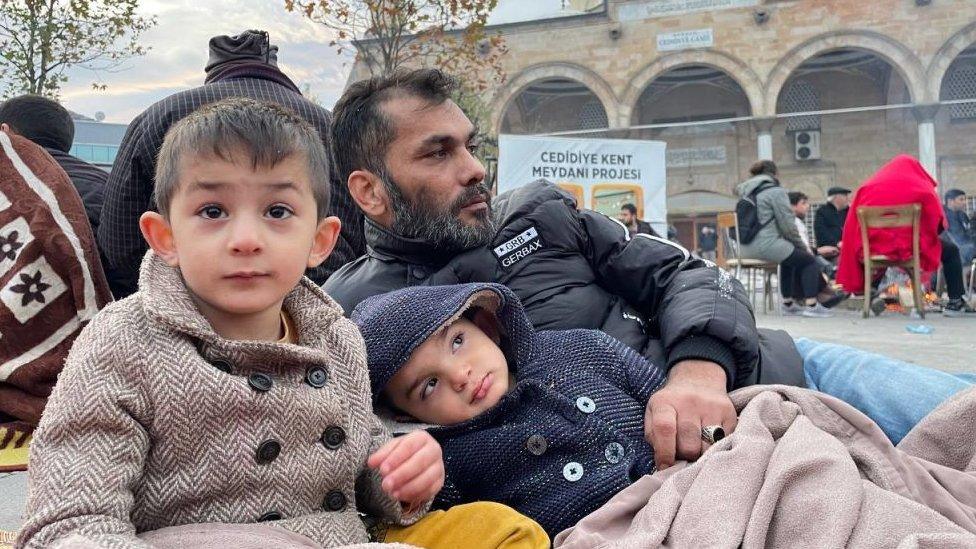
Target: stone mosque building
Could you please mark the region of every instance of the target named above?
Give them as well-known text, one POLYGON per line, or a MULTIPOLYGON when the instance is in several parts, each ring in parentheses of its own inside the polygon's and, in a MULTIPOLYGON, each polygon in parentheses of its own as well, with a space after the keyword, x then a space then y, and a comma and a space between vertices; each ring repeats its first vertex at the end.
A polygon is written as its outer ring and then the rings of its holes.
MULTIPOLYGON (((488 97, 493 132, 659 140, 667 143, 668 220, 677 226, 681 242, 694 247, 698 224, 714 222, 715 212, 734 209, 733 189, 756 159, 774 159, 784 187, 805 192, 814 203, 823 201, 829 186, 855 188, 885 162, 900 152, 912 154, 935 176, 943 190, 954 186, 976 195, 976 0, 562 0, 554 17, 490 26, 504 36, 509 52, 503 60, 508 80, 488 97)), ((607 197, 599 202, 610 213, 629 197, 607 197)))

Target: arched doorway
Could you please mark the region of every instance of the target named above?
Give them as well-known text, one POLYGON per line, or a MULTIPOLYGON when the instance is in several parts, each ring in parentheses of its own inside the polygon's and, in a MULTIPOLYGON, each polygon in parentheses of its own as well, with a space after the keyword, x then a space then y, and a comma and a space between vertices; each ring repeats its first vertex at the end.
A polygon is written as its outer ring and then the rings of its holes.
POLYGON ((803 61, 791 72, 778 93, 775 110, 777 118, 772 130, 774 159, 779 167, 781 183, 789 189, 802 191, 810 196, 811 202, 824 201, 828 187, 839 186, 854 189, 889 159, 902 152, 918 156, 918 126, 913 109, 908 106, 914 100, 901 70, 876 52, 854 47, 842 47, 823 51, 803 61), (843 111, 820 115, 817 111, 843 111))
POLYGON ((606 109, 596 94, 581 82, 568 78, 554 77, 533 82, 520 91, 509 103, 501 121, 500 133, 515 134, 537 134, 606 128, 610 126, 606 109))
MULTIPOLYGON (((976 151, 973 147, 973 137, 976 130, 976 44, 972 44, 959 53, 948 67, 940 84, 939 100, 946 103, 940 107, 935 119, 936 148, 938 155, 938 171, 942 191, 954 188, 962 189, 970 196, 976 195, 976 151)), ((971 209, 976 205, 971 201, 971 209)))
POLYGON ((722 69, 707 64, 688 64, 669 69, 651 79, 633 105, 631 126, 651 126, 631 131, 631 137, 667 142, 667 180, 669 221, 679 228, 679 238, 685 245, 694 246, 694 229, 682 232, 681 227, 696 228, 700 220, 714 222, 714 214, 728 207, 736 183, 741 180, 741 175, 757 157, 757 145, 751 122, 736 118, 748 118, 753 110, 749 98, 738 81, 722 69), (688 201, 689 197, 727 197, 719 201, 688 201))

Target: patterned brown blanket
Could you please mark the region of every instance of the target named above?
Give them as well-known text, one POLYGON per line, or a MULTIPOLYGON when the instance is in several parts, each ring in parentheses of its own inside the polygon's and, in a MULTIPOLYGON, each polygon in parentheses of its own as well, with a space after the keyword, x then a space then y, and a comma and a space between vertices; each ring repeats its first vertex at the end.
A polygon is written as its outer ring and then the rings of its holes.
MULTIPOLYGON (((24 430, 25 424, 36 424, 70 347, 80 330, 111 298, 82 201, 67 175, 42 148, 19 136, 0 131, 0 426, 9 427, 11 432, 24 430)), ((18 434, 16 440, 2 441, 13 447, 20 438, 18 434)))

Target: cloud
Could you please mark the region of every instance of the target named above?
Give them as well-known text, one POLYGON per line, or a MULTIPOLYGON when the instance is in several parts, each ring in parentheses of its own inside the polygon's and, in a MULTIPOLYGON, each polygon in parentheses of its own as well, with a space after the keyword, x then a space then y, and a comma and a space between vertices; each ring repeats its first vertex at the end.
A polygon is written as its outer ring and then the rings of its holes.
MULTIPOLYGON (((208 56, 208 41, 213 35, 234 35, 248 29, 267 29, 273 43, 279 46, 278 65, 302 88, 329 109, 343 91, 352 66, 353 56, 350 50, 341 55, 329 44, 335 33, 299 14, 286 12, 283 0, 141 0, 139 14, 157 17, 158 25, 141 36, 141 42, 151 48, 147 55, 129 60, 116 71, 96 73, 78 67, 68 72, 69 80, 62 90, 62 100, 69 109, 90 116, 99 111, 105 113, 107 121, 126 123, 150 105, 173 93, 201 85, 208 56), (92 90, 92 82, 107 83, 106 91, 92 90)), ((550 15, 561 6, 561 0, 541 0, 532 3, 521 0, 500 0, 492 22, 504 22, 550 15)))
POLYGON ((333 36, 332 31, 297 14, 286 12, 283 0, 144 0, 140 7, 140 14, 157 16, 158 25, 143 35, 140 41, 151 48, 147 55, 129 60, 117 70, 97 73, 76 67, 68 73, 69 81, 63 88, 61 98, 69 109, 90 116, 99 111, 105 112, 107 121, 126 123, 153 103, 175 92, 202 85, 208 53, 208 41, 213 35, 236 34, 248 29, 267 29, 273 43, 279 46, 279 66, 301 87, 308 87, 310 94, 327 106, 331 106, 341 93, 351 66, 352 56, 338 54, 328 45, 333 36), (92 90, 91 84, 97 81, 108 85, 105 91, 92 90))

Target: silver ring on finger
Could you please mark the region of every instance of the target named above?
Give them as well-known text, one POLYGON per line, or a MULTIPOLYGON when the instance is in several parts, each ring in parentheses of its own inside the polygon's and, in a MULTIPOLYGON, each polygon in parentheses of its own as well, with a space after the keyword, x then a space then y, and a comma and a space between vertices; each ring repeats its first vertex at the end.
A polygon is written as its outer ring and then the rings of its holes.
POLYGON ((702 439, 710 444, 714 444, 726 437, 724 429, 721 425, 709 425, 707 426, 703 426, 701 430, 701 435, 702 439))

